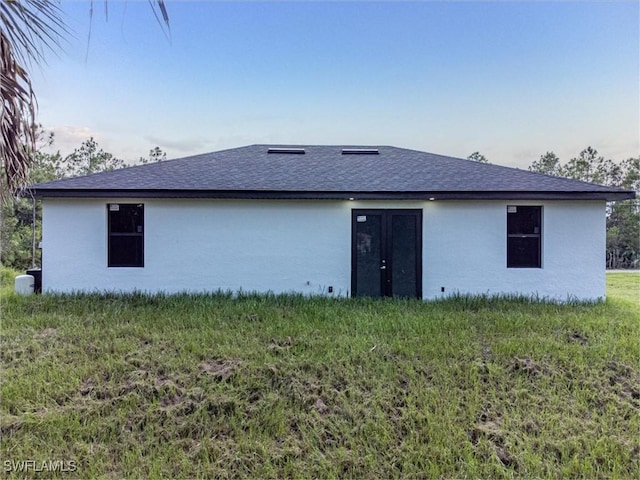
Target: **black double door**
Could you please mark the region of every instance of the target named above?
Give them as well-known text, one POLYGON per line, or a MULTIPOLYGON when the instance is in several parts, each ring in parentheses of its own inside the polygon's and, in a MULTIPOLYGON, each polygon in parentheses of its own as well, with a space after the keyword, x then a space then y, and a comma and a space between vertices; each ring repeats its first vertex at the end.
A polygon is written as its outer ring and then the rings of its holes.
POLYGON ((422 211, 410 209, 353 209, 352 214, 352 296, 383 297, 422 297, 422 211))

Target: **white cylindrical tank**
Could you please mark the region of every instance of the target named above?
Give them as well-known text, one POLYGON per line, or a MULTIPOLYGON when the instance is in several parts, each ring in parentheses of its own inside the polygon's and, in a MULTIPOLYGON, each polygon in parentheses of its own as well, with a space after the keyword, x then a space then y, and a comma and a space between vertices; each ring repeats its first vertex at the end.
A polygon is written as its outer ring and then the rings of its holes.
POLYGON ((34 289, 35 281, 34 276, 30 275, 20 275, 15 278, 14 287, 15 285, 15 293, 21 295, 29 295, 34 293, 34 289))

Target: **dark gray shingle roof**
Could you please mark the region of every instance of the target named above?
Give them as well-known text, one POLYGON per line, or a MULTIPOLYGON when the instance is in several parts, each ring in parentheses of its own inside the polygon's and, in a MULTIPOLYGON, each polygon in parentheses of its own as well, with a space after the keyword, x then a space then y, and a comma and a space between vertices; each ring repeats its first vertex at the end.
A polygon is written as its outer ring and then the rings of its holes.
POLYGON ((634 193, 614 188, 554 177, 522 170, 389 146, 369 147, 339 146, 293 146, 304 150, 305 154, 287 153, 269 153, 270 145, 252 145, 161 162, 35 185, 31 188, 41 197, 58 196, 96 197, 101 196, 252 198, 440 198, 573 198, 614 199, 633 198, 634 193), (341 154, 344 148, 376 148, 380 154, 341 154))

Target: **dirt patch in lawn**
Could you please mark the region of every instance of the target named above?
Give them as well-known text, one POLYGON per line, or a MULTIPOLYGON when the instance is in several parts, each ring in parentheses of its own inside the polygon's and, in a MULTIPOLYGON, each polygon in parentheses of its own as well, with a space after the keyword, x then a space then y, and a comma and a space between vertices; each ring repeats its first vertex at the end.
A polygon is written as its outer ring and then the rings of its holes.
POLYGON ((322 398, 318 397, 315 402, 314 401, 313 407, 319 414, 323 415, 328 413, 329 412, 329 408, 325 403, 322 398))
POLYGON ((543 375, 548 375, 553 373, 552 368, 547 363, 534 360, 530 357, 515 357, 511 362, 507 370, 516 374, 523 374, 530 377, 537 377, 543 375))
POLYGON ((272 339, 270 343, 268 348, 271 352, 276 353, 280 353, 285 352, 291 348, 295 344, 291 337, 287 337, 283 339, 272 339))
POLYGON ((567 341, 571 343, 577 343, 581 345, 586 345, 590 342, 588 336, 577 331, 574 331, 567 336, 567 341))
POLYGON ((225 380, 236 374, 242 365, 242 361, 237 358, 217 358, 204 362, 200 363, 199 368, 200 372, 213 377, 218 380, 225 380))
POLYGON ((36 332, 34 336, 37 340, 55 339, 58 335, 57 329, 53 328, 46 328, 36 332))
POLYGON ((506 467, 517 467, 517 459, 508 450, 506 443, 506 432, 503 430, 500 417, 492 417, 485 411, 480 415, 477 423, 468 433, 469 439, 475 447, 477 456, 487 459, 493 456, 498 459, 501 464, 506 467))
POLYGON ((620 362, 610 361, 607 365, 607 373, 608 387, 614 392, 624 399, 628 400, 637 407, 640 407, 640 375, 629 365, 620 362))

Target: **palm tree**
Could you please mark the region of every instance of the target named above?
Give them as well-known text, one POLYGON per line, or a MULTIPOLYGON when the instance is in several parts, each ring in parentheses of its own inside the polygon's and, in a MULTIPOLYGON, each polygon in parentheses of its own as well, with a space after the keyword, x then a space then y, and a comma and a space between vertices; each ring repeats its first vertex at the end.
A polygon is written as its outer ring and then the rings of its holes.
MULTIPOLYGON (((29 174, 37 137, 36 119, 37 107, 36 98, 28 71, 28 67, 44 64, 45 52, 56 50, 68 32, 59 7, 59 1, 45 0, 0 0, 0 92, 2 99, 2 108, 0 112, 0 156, 2 163, 3 174, 1 195, 4 200, 19 192, 28 184, 29 174)), ((160 16, 167 27, 170 25, 164 0, 148 0, 156 18, 161 25, 160 16)), ((93 10, 93 0, 91 0, 89 11, 91 19, 93 10)))
POLYGON ((43 63, 44 57, 44 50, 57 48, 62 37, 67 32, 57 4, 46 0, 0 0, 0 93, 2 97, 2 109, 0 113, 0 155, 4 172, 5 184, 3 190, 3 198, 15 193, 26 185, 36 138, 35 124, 36 112, 36 99, 26 66, 43 63))

